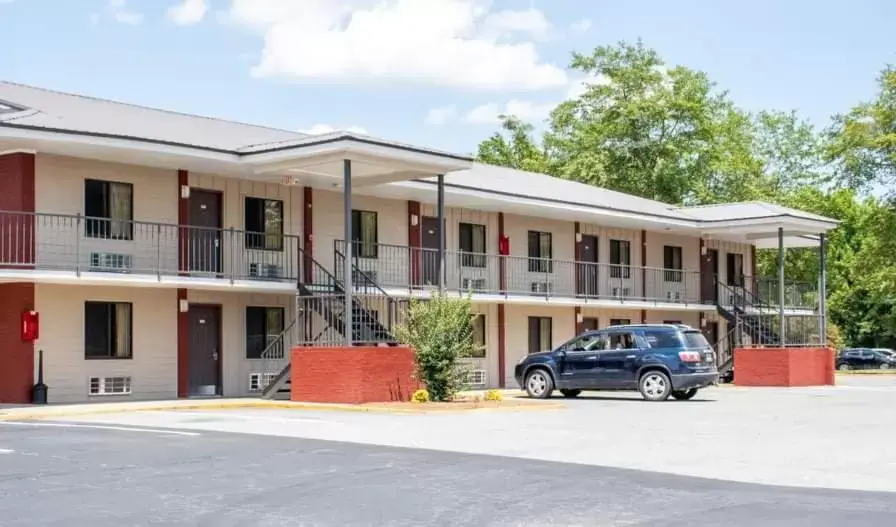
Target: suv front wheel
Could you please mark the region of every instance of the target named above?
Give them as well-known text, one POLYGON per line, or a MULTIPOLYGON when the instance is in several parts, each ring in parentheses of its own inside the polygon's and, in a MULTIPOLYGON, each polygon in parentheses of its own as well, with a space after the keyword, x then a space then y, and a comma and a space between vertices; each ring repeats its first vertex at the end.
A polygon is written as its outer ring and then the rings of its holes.
POLYGON ((660 371, 648 371, 641 376, 639 383, 639 391, 644 399, 650 401, 664 401, 669 398, 672 392, 672 385, 668 376, 664 373, 660 371))
POLYGON ((538 368, 533 370, 527 374, 525 382, 525 388, 528 395, 533 398, 545 399, 550 397, 554 388, 554 383, 549 373, 543 369, 538 368))

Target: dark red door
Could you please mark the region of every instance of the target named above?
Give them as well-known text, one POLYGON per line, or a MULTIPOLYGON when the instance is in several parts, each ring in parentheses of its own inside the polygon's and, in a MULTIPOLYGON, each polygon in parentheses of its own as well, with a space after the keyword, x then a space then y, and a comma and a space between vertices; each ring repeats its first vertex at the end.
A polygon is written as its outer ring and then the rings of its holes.
POLYGON ((421 245, 422 253, 421 257, 423 272, 423 285, 438 285, 439 270, 440 264, 438 252, 439 244, 438 219, 433 217, 423 217, 421 237, 421 245))
POLYGON ((718 268, 718 250, 714 249, 707 249, 706 254, 701 257, 701 299, 703 303, 716 303, 718 299, 718 288, 717 284, 718 268))
POLYGON ((580 261, 577 265, 579 266, 577 290, 578 294, 583 296, 598 297, 599 293, 598 236, 583 235, 580 247, 580 261))
POLYGON ((189 305, 189 352, 188 375, 189 395, 194 396, 202 396, 221 395, 221 310, 219 306, 211 305, 189 305))
POLYGON ((200 273, 211 273, 218 274, 222 272, 222 209, 221 205, 222 197, 221 193, 199 189, 191 189, 189 198, 190 206, 189 216, 190 222, 190 227, 188 231, 188 259, 189 271, 200 273))

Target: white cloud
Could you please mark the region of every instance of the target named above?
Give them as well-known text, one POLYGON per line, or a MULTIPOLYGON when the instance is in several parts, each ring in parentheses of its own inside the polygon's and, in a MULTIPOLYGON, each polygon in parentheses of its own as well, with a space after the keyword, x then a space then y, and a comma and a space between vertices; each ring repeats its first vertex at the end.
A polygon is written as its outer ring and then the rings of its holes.
POLYGON ((577 21, 570 25, 570 31, 581 34, 587 32, 592 26, 592 21, 586 18, 577 21))
POLYGON ((537 102, 513 99, 504 104, 488 103, 475 107, 463 116, 463 120, 471 124, 499 124, 501 115, 512 115, 526 122, 535 122, 545 120, 556 106, 556 102, 537 102))
POLYGON ((430 109, 425 120, 425 124, 439 126, 457 118, 457 109, 455 105, 447 105, 440 107, 430 109))
POLYGON ((528 34, 533 38, 541 40, 546 38, 552 26, 542 11, 531 8, 524 11, 503 10, 491 13, 484 17, 483 24, 482 36, 498 39, 510 34, 517 33, 528 34))
POLYGON ((609 81, 604 77, 592 75, 571 79, 565 87, 565 92, 554 100, 540 101, 513 99, 503 103, 491 102, 477 106, 464 113, 458 111, 456 105, 448 105, 430 109, 425 120, 426 124, 433 125, 443 125, 449 122, 458 120, 471 124, 481 125, 485 124, 492 125, 500 123, 500 115, 512 115, 526 122, 537 123, 549 117, 551 111, 564 100, 576 98, 584 94, 590 84, 605 84, 609 81))
POLYGON ((208 9, 208 5, 206 0, 181 0, 181 3, 168 8, 167 13, 168 18, 176 24, 181 25, 191 25, 201 22, 205 15, 208 9))
POLYGON ((140 13, 132 11, 119 11, 114 14, 115 19, 119 22, 124 24, 133 25, 138 25, 143 21, 144 15, 140 13))
MULTIPOLYGON (((123 24, 133 25, 137 25, 143 22, 144 16, 142 13, 127 9, 126 0, 108 0, 106 7, 107 14, 116 21, 123 24)), ((99 13, 92 13, 89 18, 91 23, 95 25, 99 23, 103 15, 99 13)))
POLYGON ((330 133, 338 131, 344 131, 366 135, 369 134, 365 128, 358 126, 339 127, 327 124, 316 124, 307 129, 299 130, 302 133, 313 135, 317 135, 330 133))
POLYGON ((280 0, 233 0, 227 17, 230 21, 253 28, 264 35, 264 47, 259 64, 252 70, 255 76, 278 76, 331 82, 388 81, 484 90, 532 90, 561 87, 567 83, 566 70, 544 62, 539 56, 533 39, 543 38, 551 25, 540 11, 491 11, 489 0, 309 0, 287 3, 280 0))

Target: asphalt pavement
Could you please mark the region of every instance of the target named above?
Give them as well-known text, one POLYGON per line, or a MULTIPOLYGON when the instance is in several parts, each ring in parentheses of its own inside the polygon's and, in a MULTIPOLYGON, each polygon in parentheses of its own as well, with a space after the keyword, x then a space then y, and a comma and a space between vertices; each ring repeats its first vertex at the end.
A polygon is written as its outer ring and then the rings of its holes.
MULTIPOLYGON (((0 526, 82 527, 172 525, 223 527, 232 526, 644 526, 874 526, 891 525, 896 514, 896 494, 767 486, 623 469, 516 458, 260 435, 111 425, 106 424, 46 423, 0 423, 0 526)), ((670 457, 701 457, 700 449, 668 451, 670 457)))

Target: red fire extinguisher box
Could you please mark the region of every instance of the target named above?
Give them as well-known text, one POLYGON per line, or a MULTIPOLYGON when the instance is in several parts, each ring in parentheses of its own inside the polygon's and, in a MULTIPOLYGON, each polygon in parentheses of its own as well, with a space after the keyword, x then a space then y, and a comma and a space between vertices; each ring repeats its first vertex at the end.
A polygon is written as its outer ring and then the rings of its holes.
POLYGON ((39 337, 39 312, 32 310, 22 312, 21 337, 23 342, 35 342, 39 337))

